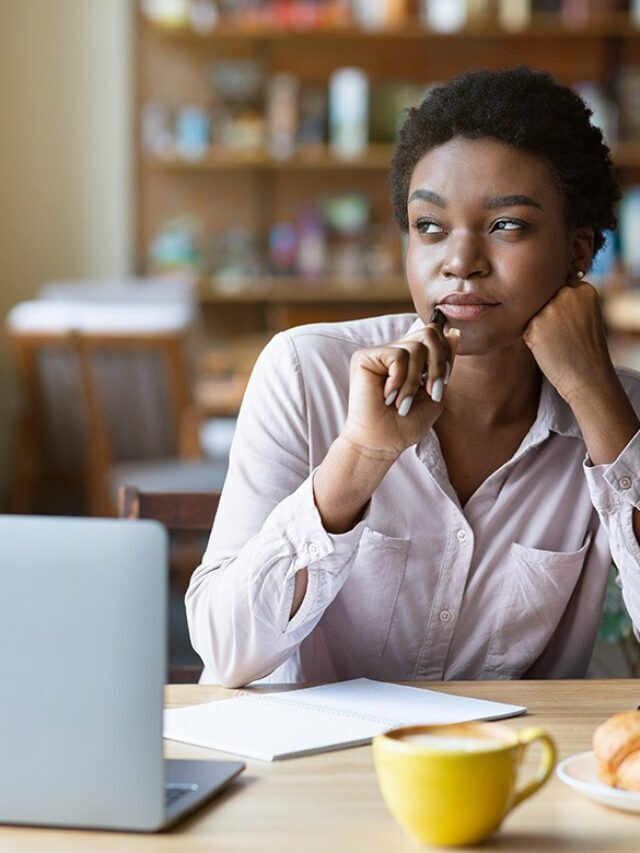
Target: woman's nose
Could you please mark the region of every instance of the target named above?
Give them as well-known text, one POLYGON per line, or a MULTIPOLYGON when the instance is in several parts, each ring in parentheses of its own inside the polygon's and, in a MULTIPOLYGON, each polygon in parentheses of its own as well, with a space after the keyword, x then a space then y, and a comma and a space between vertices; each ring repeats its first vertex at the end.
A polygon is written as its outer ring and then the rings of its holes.
POLYGON ((487 275, 490 270, 490 264, 483 247, 482 240, 469 233, 458 235, 451 235, 446 243, 441 273, 444 278, 449 279, 453 278, 468 279, 487 275))

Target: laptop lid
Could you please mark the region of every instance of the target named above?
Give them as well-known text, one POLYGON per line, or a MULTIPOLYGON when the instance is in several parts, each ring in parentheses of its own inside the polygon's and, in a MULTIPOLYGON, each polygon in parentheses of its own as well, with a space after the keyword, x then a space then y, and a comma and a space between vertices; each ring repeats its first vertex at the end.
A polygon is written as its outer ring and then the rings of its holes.
POLYGON ((151 521, 12 516, 0 516, 0 757, 0 822, 119 829, 152 829, 161 825, 165 816, 162 717, 166 651, 167 532, 161 525, 151 521))

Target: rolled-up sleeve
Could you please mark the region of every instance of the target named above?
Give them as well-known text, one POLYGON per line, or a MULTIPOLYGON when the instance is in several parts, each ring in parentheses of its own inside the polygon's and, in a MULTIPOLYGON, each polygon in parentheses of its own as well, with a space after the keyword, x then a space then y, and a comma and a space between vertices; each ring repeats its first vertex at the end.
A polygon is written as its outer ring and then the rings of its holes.
POLYGON ((192 644, 204 662, 209 677, 226 686, 238 686, 267 675, 286 660, 313 629, 344 584, 360 540, 366 516, 350 531, 337 535, 326 533, 314 502, 303 379, 293 343, 284 332, 274 338, 261 354, 252 374, 240 412, 230 456, 229 470, 207 550, 192 578, 186 596, 187 617, 192 644), (308 582, 304 600, 292 620, 290 616, 296 572, 308 568, 308 582))
POLYGON ((630 441, 612 464, 592 466, 585 460, 584 469, 592 501, 602 523, 608 531, 611 553, 617 568, 624 601, 635 627, 636 634, 640 633, 640 549, 633 525, 634 509, 640 508, 640 431, 630 441))

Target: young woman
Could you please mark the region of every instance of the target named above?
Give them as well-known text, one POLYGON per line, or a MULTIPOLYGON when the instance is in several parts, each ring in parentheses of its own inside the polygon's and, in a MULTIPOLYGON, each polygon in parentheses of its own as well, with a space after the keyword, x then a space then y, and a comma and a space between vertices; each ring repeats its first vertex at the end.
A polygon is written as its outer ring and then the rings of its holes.
POLYGON ((640 420, 640 376, 611 366, 596 293, 584 278, 608 228, 616 226, 612 207, 618 198, 609 153, 581 98, 543 73, 523 68, 469 73, 435 89, 406 119, 392 166, 393 201, 397 225, 408 234, 407 279, 417 314, 300 327, 275 336, 257 362, 240 414, 227 479, 208 548, 186 595, 192 643, 206 664, 203 679, 233 686, 266 677, 273 681, 328 681, 360 676, 397 680, 584 676, 596 636, 611 557, 617 565, 628 610, 640 628, 640 420))

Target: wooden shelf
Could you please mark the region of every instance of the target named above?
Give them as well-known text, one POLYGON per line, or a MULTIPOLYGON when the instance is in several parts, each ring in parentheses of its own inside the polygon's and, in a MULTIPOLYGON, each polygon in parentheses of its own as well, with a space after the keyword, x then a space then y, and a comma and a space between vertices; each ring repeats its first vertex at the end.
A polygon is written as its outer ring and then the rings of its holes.
POLYGON ((399 277, 391 280, 385 279, 383 283, 375 280, 364 280, 350 283, 329 278, 319 279, 315 281, 293 278, 270 278, 249 289, 235 293, 227 293, 217 290, 204 279, 200 286, 199 295, 201 303, 210 304, 275 303, 356 303, 383 304, 403 302, 412 303, 407 284, 399 277))
POLYGON ((574 29, 568 28, 558 15, 534 15, 529 26, 515 32, 504 29, 497 22, 489 21, 470 25, 453 33, 442 33, 429 30, 416 20, 401 27, 369 30, 353 25, 318 28, 283 29, 266 26, 246 27, 223 23, 209 34, 200 34, 189 28, 168 29, 154 24, 149 24, 167 39, 197 43, 204 45, 243 41, 267 42, 311 40, 358 40, 373 41, 383 39, 408 40, 476 39, 577 39, 611 37, 632 39, 640 36, 640 30, 625 13, 614 13, 595 17, 585 25, 574 29))
POLYGON ((242 151, 224 148, 216 149, 202 160, 192 161, 177 157, 169 159, 146 158, 146 166, 163 171, 236 171, 248 169, 269 171, 314 170, 385 170, 389 168, 394 149, 393 145, 371 143, 364 154, 349 158, 341 158, 331 153, 330 149, 307 151, 303 149, 292 157, 284 160, 276 160, 263 150, 242 151))
MULTIPOLYGON (((328 147, 323 151, 306 152, 303 150, 287 160, 276 160, 263 151, 239 151, 231 149, 217 149, 200 161, 189 161, 182 158, 160 159, 147 157, 145 164, 150 169, 168 172, 230 172, 250 170, 261 171, 385 171, 389 169, 394 148, 391 144, 373 143, 368 146, 366 153, 354 158, 339 158, 332 154, 328 147)), ((612 149, 613 162, 620 168, 640 168, 640 141, 621 142, 612 149)))

